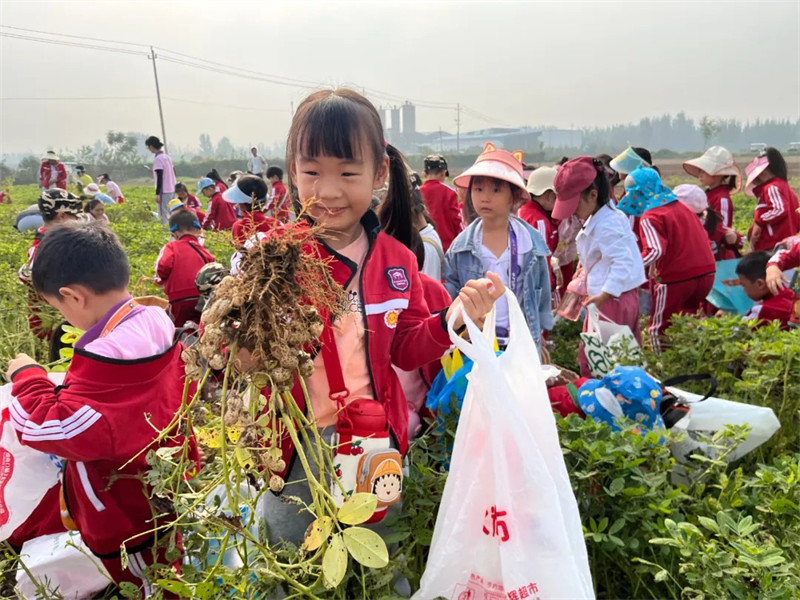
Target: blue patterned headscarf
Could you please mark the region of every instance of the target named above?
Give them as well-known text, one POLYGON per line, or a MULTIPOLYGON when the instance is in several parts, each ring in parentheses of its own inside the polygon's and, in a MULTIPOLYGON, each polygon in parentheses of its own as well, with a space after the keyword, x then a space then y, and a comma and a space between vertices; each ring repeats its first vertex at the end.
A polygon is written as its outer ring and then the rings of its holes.
POLYGON ((643 167, 635 170, 626 177, 625 184, 626 195, 618 202, 618 208, 628 215, 640 216, 648 210, 674 202, 678 200, 677 196, 668 188, 664 186, 659 175, 654 169, 643 167), (630 185, 632 179, 633 185, 630 185))

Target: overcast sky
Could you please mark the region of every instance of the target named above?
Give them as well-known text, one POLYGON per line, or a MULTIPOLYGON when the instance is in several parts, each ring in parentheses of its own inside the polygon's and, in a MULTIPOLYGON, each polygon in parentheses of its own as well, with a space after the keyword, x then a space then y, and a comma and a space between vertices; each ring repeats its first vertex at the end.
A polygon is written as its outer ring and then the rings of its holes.
MULTIPOLYGON (((550 125, 567 128, 635 121, 642 117, 685 111, 692 117, 711 116, 751 120, 759 117, 800 118, 800 0, 573 2, 473 2, 377 0, 373 2, 184 1, 0 1, 0 25, 156 46, 240 69, 329 85, 348 84, 375 90, 401 100, 464 105, 462 131, 497 125, 550 125)), ((89 144, 110 129, 160 134, 152 66, 147 57, 0 37, 0 152, 41 151, 89 144), (73 98, 123 98, 112 100, 63 100, 73 98)), ((225 134, 236 144, 273 143, 286 137, 291 109, 309 90, 237 77, 158 60, 168 140, 184 146, 195 145, 201 133, 209 133, 215 142, 225 134)), ((455 110, 418 107, 418 130, 455 130, 455 110)), ((373 103, 386 105, 391 99, 372 94, 373 103)), ((1 33, 40 35, 0 27, 1 33)), ((116 45, 122 49, 145 52, 143 47, 116 45)), ((79 43, 94 43, 74 38, 60 38, 79 43)))

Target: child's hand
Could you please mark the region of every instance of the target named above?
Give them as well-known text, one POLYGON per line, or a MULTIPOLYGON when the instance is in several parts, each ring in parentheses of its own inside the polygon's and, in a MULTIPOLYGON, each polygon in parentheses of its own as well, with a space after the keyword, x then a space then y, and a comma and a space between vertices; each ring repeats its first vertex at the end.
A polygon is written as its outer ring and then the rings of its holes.
MULTIPOLYGON (((477 323, 482 322, 485 316, 492 308, 496 300, 504 294, 505 286, 498 275, 487 271, 487 277, 477 280, 469 280, 459 293, 457 299, 453 302, 448 310, 447 316, 448 320, 454 310, 460 303, 464 311, 472 321, 477 323)), ((455 321, 454 328, 459 329, 463 326, 464 322, 460 314, 455 321)))
POLYGON ((751 247, 757 242, 761 235, 763 229, 759 225, 754 223, 750 232, 750 241, 751 247))
POLYGON ((738 240, 738 234, 734 229, 730 228, 726 228, 725 231, 724 237, 724 241, 730 245, 736 244, 738 240))
POLYGON ((12 376, 16 371, 25 366, 38 364, 37 361, 26 354, 20 353, 13 359, 9 363, 6 374, 6 379, 10 381, 12 376))
POLYGON ((593 304, 599 309, 607 301, 612 297, 608 292, 601 292, 600 294, 588 298, 584 301, 583 306, 587 306, 593 304))
POLYGON ((769 290, 773 295, 777 295, 781 289, 783 289, 784 285, 788 284, 788 280, 784 275, 780 268, 775 264, 768 264, 766 272, 766 283, 769 290))

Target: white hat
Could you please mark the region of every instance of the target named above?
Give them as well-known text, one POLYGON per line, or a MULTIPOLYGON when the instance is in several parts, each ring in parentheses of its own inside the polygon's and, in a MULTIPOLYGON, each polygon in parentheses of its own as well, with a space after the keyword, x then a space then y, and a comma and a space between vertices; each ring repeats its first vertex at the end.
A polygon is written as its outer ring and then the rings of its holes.
POLYGON ((698 177, 701 170, 711 176, 725 176, 730 175, 735 177, 735 188, 732 193, 736 192, 741 188, 742 180, 742 175, 740 170, 735 164, 732 154, 726 148, 719 146, 712 146, 705 151, 703 155, 695 159, 683 162, 683 167, 686 172, 694 177, 698 177))
POLYGON ((706 194, 699 186, 692 184, 682 184, 677 186, 673 189, 673 193, 677 196, 678 200, 689 208, 694 214, 702 214, 708 207, 708 202, 706 194))
POLYGON ((89 195, 93 196, 101 192, 99 186, 95 183, 91 183, 83 188, 83 192, 89 195))
POLYGON ((42 157, 41 161, 53 160, 60 161, 60 157, 53 151, 51 150, 46 152, 46 154, 42 157))
POLYGON ((531 173, 528 179, 526 189, 532 195, 539 196, 548 190, 555 190, 554 182, 558 169, 548 166, 544 166, 536 169, 531 173))

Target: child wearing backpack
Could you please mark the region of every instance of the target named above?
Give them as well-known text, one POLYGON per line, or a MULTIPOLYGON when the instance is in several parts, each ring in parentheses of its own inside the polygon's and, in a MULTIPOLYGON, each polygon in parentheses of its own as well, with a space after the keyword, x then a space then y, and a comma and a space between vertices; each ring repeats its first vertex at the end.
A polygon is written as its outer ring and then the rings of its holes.
POLYGON ((181 328, 188 321, 200 324, 200 313, 195 309, 200 295, 195 283, 195 277, 204 265, 215 261, 215 257, 200 243, 199 237, 202 232, 200 224, 193 212, 185 208, 176 210, 170 215, 169 226, 173 239, 160 250, 155 266, 155 284, 163 286, 169 301, 169 312, 177 328, 181 328))
MULTIPOLYGON (((374 106, 360 94, 347 88, 314 92, 299 105, 292 122, 287 143, 287 167, 292 198, 308 205, 308 218, 322 229, 308 251, 327 260, 332 277, 348 291, 348 304, 335 322, 323 314, 322 346, 314 359, 315 373, 305 381, 317 426, 328 443, 368 413, 371 431, 389 433, 401 455, 408 449, 408 405, 393 365, 410 371, 440 358, 451 346, 446 317, 459 306, 474 320, 481 321, 505 288, 496 275, 467 282, 449 309, 433 316, 427 305, 415 255, 408 249, 414 232, 410 203, 409 176, 401 153, 384 141, 382 123, 374 106), (370 207, 374 191, 382 188, 388 175, 390 182, 380 221, 370 207)), ((300 542, 312 516, 267 494, 265 512, 271 539, 300 542)), ((280 474, 286 482, 282 493, 308 498, 310 493, 290 439, 282 440, 286 469, 280 474)), ((291 392, 302 411, 307 407, 299 380, 291 392)), ((336 443, 337 453, 349 452, 349 443, 345 449, 336 443)), ((341 479, 346 488, 353 488, 354 481, 341 479)), ((454 325, 463 326, 459 315, 454 325)))

